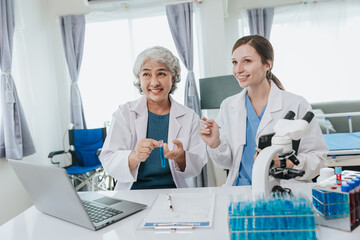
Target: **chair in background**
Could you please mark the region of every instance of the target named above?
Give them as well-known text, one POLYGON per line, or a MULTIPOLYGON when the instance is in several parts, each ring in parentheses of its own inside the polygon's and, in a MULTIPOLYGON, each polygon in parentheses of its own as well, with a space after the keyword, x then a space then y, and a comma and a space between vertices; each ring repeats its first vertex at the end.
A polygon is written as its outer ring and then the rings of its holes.
POLYGON ((63 150, 51 152, 48 156, 53 164, 59 165, 60 161, 54 161, 54 157, 61 154, 70 154, 71 158, 71 165, 65 167, 66 170, 75 187, 76 191, 83 190, 90 190, 94 191, 99 190, 108 190, 112 189, 112 180, 104 170, 98 156, 99 155, 107 134, 105 126, 104 128, 90 129, 72 129, 68 130, 69 140, 69 144, 70 146, 68 151, 63 150))
POLYGON ((226 75, 222 76, 212 77, 199 79, 199 84, 201 103, 201 110, 217 109, 218 110, 223 100, 242 91, 242 89, 237 81, 233 75, 226 75))

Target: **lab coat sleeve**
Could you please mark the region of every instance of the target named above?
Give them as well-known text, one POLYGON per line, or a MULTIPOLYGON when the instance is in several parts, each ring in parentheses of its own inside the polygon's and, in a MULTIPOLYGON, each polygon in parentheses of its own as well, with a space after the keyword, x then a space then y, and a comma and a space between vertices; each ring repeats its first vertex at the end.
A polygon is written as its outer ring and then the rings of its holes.
POLYGON ((192 115, 192 121, 190 133, 190 137, 188 138, 188 142, 186 145, 186 149, 184 149, 185 153, 186 163, 185 171, 181 172, 175 161, 176 173, 185 178, 198 176, 200 174, 203 167, 207 162, 206 144, 202 140, 199 133, 200 131, 200 122, 197 115, 194 112, 192 115))
POLYGON ((229 141, 227 136, 230 136, 229 128, 228 124, 224 123, 226 122, 226 117, 230 117, 230 115, 231 115, 226 102, 223 102, 220 107, 220 108, 216 122, 221 127, 220 130, 220 137, 221 143, 217 148, 213 149, 212 149, 208 146, 207 145, 207 150, 210 158, 213 162, 216 167, 220 168, 229 169, 232 167, 233 161, 232 153, 229 141))
POLYGON ((231 149, 230 148, 229 144, 226 139, 221 139, 221 143, 217 148, 213 149, 212 149, 208 146, 207 145, 207 150, 209 154, 209 156, 217 168, 230 169, 232 165, 231 149))
MULTIPOLYGON (((300 143, 297 157, 300 163, 300 164, 294 167, 294 169, 298 169, 305 170, 305 174, 301 177, 297 177, 296 180, 305 181, 309 181, 319 175, 320 169, 327 166, 326 157, 328 153, 328 149, 324 140, 320 127, 315 118, 309 123, 309 130, 301 140, 300 143)), ((300 105, 299 110, 299 116, 304 116, 306 112, 312 110, 310 105, 304 99, 304 104, 300 105)))
POLYGON ((129 117, 126 111, 122 111, 118 110, 114 115, 105 141, 99 158, 105 170, 119 182, 125 183, 134 182, 137 177, 138 167, 131 172, 128 163, 128 158, 132 150, 132 135, 130 127, 131 122, 129 117))

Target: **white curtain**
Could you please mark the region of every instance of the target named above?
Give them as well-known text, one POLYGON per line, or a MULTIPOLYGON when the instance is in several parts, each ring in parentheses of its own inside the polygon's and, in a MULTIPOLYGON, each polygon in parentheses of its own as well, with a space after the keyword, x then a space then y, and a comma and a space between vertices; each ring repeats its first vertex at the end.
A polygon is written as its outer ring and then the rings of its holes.
MULTIPOLYGON (((180 58, 183 63, 188 71, 185 85, 184 98, 184 105, 192 109, 201 117, 201 110, 199 97, 195 81, 195 76, 193 72, 194 49, 193 44, 193 3, 178 3, 180 4, 168 5, 167 4, 166 9, 167 17, 176 48, 180 58)), ((208 186, 207 181, 207 166, 204 166, 200 175, 192 179, 186 179, 190 186, 195 187, 204 187, 208 186)))
MULTIPOLYGON (((97 12, 86 16, 86 27, 84 53, 83 60, 79 77, 79 86, 82 93, 86 123, 89 128, 101 126, 104 121, 110 121, 112 115, 120 104, 133 100, 139 97, 139 93, 133 84, 135 78, 132 72, 134 61, 137 55, 146 48, 158 45, 163 46, 167 48, 179 57, 168 24, 165 11, 165 7, 163 4, 160 9, 155 6, 152 10, 148 8, 135 9, 131 8, 125 13, 116 11, 108 17, 106 13, 97 12), (99 78, 103 78, 101 82, 95 80, 99 78), (125 14, 130 19, 123 19, 125 14), (103 59, 100 63, 97 59, 103 59)), ((181 62, 181 80, 176 90, 173 95, 174 99, 179 102, 184 102, 184 92, 187 73, 186 68, 181 62)), ((194 72, 196 75, 199 71, 199 62, 194 60, 194 72)), ((194 59, 198 59, 198 54, 196 46, 194 46, 194 59)), ((194 42, 196 42, 196 35, 194 35, 194 42)))
POLYGON ((2 17, 0 19, 0 68, 1 90, 1 109, 0 142, 0 157, 3 158, 20 160, 24 157, 35 153, 35 148, 25 116, 17 91, 13 76, 11 72, 12 68, 13 47, 14 29, 15 25, 14 16, 14 8, 13 1, 9 0, 4 0, 0 2, 0 13, 2 17))
POLYGON ((268 39, 270 38, 271 28, 273 20, 274 12, 274 8, 259 8, 257 9, 253 9, 247 10, 248 17, 249 21, 249 25, 251 34, 257 34, 265 37, 268 39))
MULTIPOLYGON (((87 129, 86 124, 80 90, 78 84, 78 78, 80 70, 82 60, 84 44, 85 28, 85 19, 84 15, 69 15, 61 17, 61 30, 65 54, 67 62, 71 80, 70 93, 70 99, 71 121, 74 125, 75 129, 87 129)), ((99 81, 103 80, 100 77, 99 81)))
POLYGON ((310 102, 316 102, 342 100, 351 100, 359 98, 360 79, 358 74, 360 50, 360 1, 350 0, 334 0, 332 1, 302 4, 279 7, 275 8, 275 12, 270 40, 273 45, 275 53, 274 67, 273 71, 278 77, 283 84, 286 90, 290 91, 303 96, 310 102))

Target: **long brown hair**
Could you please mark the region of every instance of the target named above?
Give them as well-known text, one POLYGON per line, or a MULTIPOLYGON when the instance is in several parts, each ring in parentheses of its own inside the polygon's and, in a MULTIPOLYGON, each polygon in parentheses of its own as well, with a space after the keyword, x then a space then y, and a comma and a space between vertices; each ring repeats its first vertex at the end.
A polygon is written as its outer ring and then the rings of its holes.
MULTIPOLYGON (((273 64, 274 60, 274 51, 272 46, 268 39, 262 36, 258 35, 249 35, 241 38, 237 40, 233 47, 232 52, 232 53, 239 47, 243 45, 247 44, 253 47, 257 52, 260 56, 263 64, 267 64, 269 59, 273 64)), ((284 88, 281 82, 280 81, 271 71, 273 65, 272 63, 271 68, 271 69, 267 71, 266 76, 267 80, 272 80, 275 84, 276 86, 282 90, 284 90, 284 88)))

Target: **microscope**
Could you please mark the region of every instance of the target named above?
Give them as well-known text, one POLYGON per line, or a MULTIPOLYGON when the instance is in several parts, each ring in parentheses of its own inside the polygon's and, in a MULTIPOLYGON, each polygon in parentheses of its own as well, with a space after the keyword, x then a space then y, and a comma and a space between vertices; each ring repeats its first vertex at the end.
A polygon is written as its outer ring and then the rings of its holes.
POLYGON ((275 133, 271 140, 271 146, 265 148, 260 152, 255 161, 252 172, 252 186, 253 198, 254 200, 260 197, 268 198, 275 189, 278 188, 281 179, 289 179, 304 175, 306 171, 289 168, 286 168, 286 159, 288 159, 296 165, 300 163, 296 156, 296 152, 293 148, 293 140, 298 141, 307 133, 310 123, 314 116, 314 114, 310 111, 306 113, 303 119, 294 120, 295 112, 289 111, 283 119, 278 120, 274 127, 275 133), (271 166, 275 154, 278 155, 280 162, 280 167, 275 167, 271 166))

